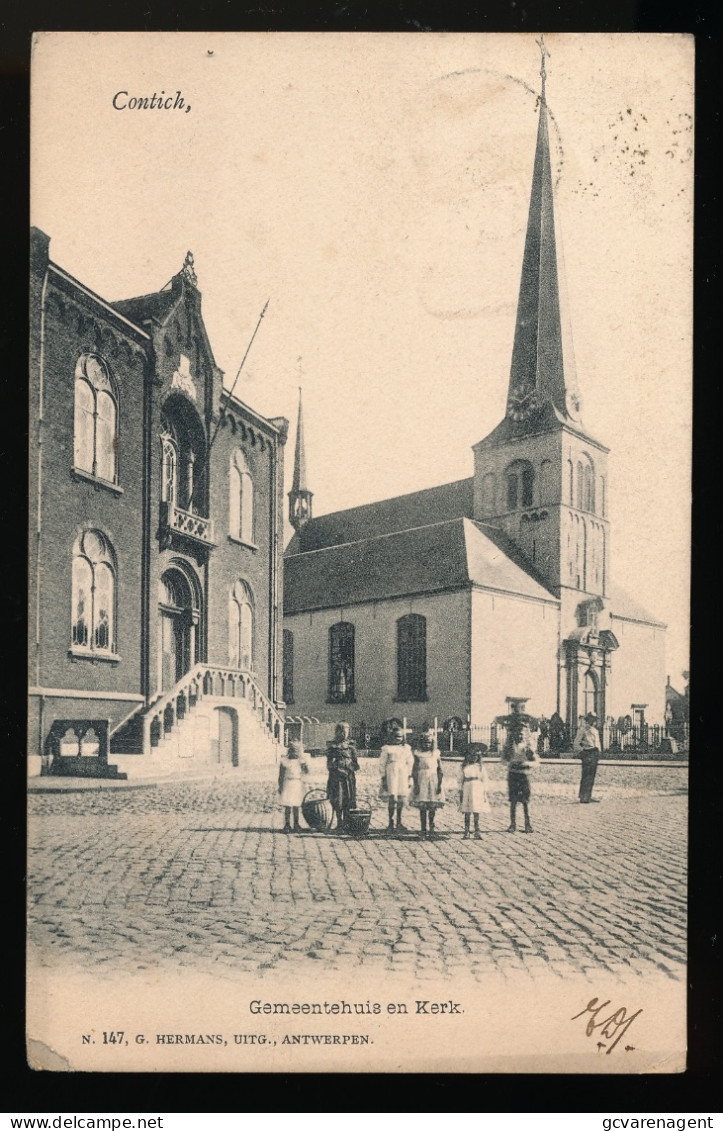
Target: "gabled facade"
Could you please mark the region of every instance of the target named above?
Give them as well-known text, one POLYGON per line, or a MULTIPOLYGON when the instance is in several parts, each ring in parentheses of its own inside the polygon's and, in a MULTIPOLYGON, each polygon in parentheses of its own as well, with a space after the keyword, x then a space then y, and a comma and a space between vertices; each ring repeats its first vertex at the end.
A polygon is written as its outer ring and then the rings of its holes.
POLYGON ((35 764, 61 772, 106 772, 107 757, 124 772, 138 773, 163 755, 236 762, 243 759, 246 716, 229 707, 223 721, 209 709, 217 699, 254 697, 279 733, 282 574, 283 454, 288 422, 264 418, 226 392, 203 324, 200 295, 191 255, 167 287, 151 295, 113 303, 101 299, 49 260, 49 238, 35 229, 32 234, 30 630, 30 752, 35 764))
MULTIPOLYGON (((304 505, 296 481, 290 496, 290 520, 296 531, 286 554, 285 642, 287 659, 293 654, 294 679, 286 679, 296 713, 377 727, 384 718, 403 715, 416 726, 433 717, 468 719, 473 725, 489 725, 509 696, 527 696, 530 710, 548 717, 558 711, 572 732, 580 715, 593 710, 601 721, 642 710, 648 722, 664 721, 664 626, 615 588, 611 575, 608 505, 608 449, 583 425, 571 335, 563 305, 551 174, 543 56, 539 119, 505 418, 474 447, 474 475, 468 480, 332 515, 311 517, 309 484, 303 481, 304 505)), ((305 466, 302 429, 297 433, 297 465, 305 466)))

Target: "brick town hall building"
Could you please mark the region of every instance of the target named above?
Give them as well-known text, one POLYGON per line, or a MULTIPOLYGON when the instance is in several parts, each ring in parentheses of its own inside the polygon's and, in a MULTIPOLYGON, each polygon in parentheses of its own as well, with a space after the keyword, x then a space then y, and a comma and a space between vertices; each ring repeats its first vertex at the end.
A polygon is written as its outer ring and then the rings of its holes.
POLYGON ((474 446, 474 473, 469 479, 315 518, 306 474, 301 405, 289 518, 296 531, 285 556, 285 698, 292 713, 331 722, 344 719, 375 732, 385 718, 405 716, 414 727, 435 716, 487 727, 504 708, 506 696, 529 696, 528 711, 549 717, 557 711, 572 731, 580 715, 593 709, 600 720, 630 715, 634 722, 663 723, 665 703, 664 626, 613 583, 608 510, 608 449, 583 425, 570 341, 561 308, 543 65, 538 130, 505 417, 492 432, 474 446))
POLYGON ((226 393, 202 320, 200 295, 190 253, 181 271, 158 293, 112 303, 99 298, 49 259, 49 237, 33 229, 30 445, 29 744, 30 772, 141 775, 172 764, 227 763, 235 766, 252 757, 273 759, 284 730, 280 706, 283 506, 283 455, 288 421, 265 418, 226 393))

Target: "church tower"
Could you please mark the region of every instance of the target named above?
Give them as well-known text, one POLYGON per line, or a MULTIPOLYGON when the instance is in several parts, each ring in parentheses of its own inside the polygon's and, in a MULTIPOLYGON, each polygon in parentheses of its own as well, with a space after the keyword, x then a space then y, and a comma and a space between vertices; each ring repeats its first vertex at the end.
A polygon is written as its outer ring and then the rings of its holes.
POLYGON ((289 521, 298 536, 312 517, 312 505, 313 493, 307 488, 305 447, 303 423, 303 412, 301 388, 299 388, 299 398, 294 468, 292 489, 289 493, 289 521))
POLYGON ((560 601, 560 646, 558 658, 558 709, 573 734, 580 715, 592 710, 602 723, 606 716, 612 652, 619 646, 611 630, 607 597, 609 586, 609 525, 607 507, 608 449, 593 438, 582 423, 571 336, 560 292, 564 282, 555 221, 546 96, 545 46, 541 38, 541 90, 537 138, 505 418, 487 437, 474 446, 474 520, 501 529, 560 601))
POLYGON ((607 448, 594 439, 582 424, 571 336, 560 292, 564 283, 555 220, 545 83, 546 47, 539 41, 542 57, 538 129, 505 418, 487 437, 474 446, 474 519, 502 529, 563 604, 563 620, 569 622, 584 599, 605 598, 608 585, 607 448))

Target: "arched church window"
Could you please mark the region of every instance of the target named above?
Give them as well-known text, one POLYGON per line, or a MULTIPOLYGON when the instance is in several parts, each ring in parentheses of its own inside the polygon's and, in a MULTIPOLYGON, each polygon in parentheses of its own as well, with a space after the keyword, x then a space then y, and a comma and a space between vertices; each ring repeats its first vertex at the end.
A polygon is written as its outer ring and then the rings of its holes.
POLYGON ((246 581, 239 579, 234 583, 229 598, 229 662, 231 667, 246 671, 254 671, 254 647, 255 623, 254 608, 255 604, 252 590, 246 581))
POLYGON ((397 700, 402 702, 427 701, 427 677, 426 618, 419 614, 409 614, 397 619, 397 700))
POLYGON ((290 630, 284 628, 283 633, 282 687, 282 697, 286 704, 292 704, 294 701, 294 633, 290 630))
POLYGON ((118 424, 117 395, 108 365, 102 357, 92 354, 80 356, 76 366, 75 378, 74 435, 74 467, 110 483, 115 483, 117 479, 117 462, 118 424))
POLYGON ((568 469, 569 500, 569 505, 574 506, 574 467, 572 459, 568 459, 567 463, 568 469))
POLYGON ((584 471, 582 461, 578 459, 576 467, 576 505, 578 510, 584 510, 584 471))
POLYGON ((599 482, 600 495, 599 497, 600 513, 602 517, 606 517, 607 508, 606 487, 606 479, 604 475, 601 475, 599 482))
POLYGON ((529 507, 533 505, 534 480, 534 472, 531 462, 523 460, 517 460, 508 466, 505 476, 506 481, 507 511, 515 510, 519 507, 529 507))
POLYGON ((328 698, 330 702, 345 703, 355 702, 355 634, 354 625, 348 622, 338 622, 329 628, 329 681, 328 698))
POLYGON ((113 547, 99 530, 87 530, 77 538, 73 548, 72 573, 72 610, 71 643, 73 648, 107 654, 115 654, 116 594, 116 568, 113 547))
POLYGON ((584 499, 585 509, 589 512, 594 513, 595 509, 595 494, 594 485, 595 483, 593 463, 589 462, 585 466, 584 474, 585 482, 585 495, 584 499))
POLYGON ((254 545, 254 487, 245 454, 239 449, 232 455, 230 474, 230 534, 247 544, 254 545))

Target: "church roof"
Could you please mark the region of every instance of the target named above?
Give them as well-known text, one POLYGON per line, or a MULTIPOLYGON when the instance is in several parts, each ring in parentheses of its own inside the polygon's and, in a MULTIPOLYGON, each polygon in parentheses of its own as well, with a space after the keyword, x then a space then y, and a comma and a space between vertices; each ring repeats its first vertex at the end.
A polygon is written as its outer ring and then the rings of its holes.
POLYGON ((362 602, 381 600, 415 594, 426 594, 464 587, 473 584, 548 601, 555 600, 546 588, 509 556, 502 536, 481 524, 458 517, 450 520, 365 538, 340 545, 330 545, 311 552, 292 554, 285 559, 284 604, 286 616, 314 609, 343 607, 362 602))
POLYGON ((467 521, 465 525, 467 541, 469 581, 476 585, 549 601, 557 600, 546 586, 543 578, 534 569, 511 539, 502 530, 484 523, 467 521))
POLYGON ((473 511, 473 477, 463 480, 317 517, 311 520, 300 534, 291 539, 287 552, 289 561, 292 555, 360 541, 395 532, 405 531, 464 517, 471 518, 473 511))
POLYGON ((194 332, 203 342, 209 362, 217 369, 212 348, 201 313, 201 294, 198 289, 197 280, 193 266, 193 255, 189 252, 181 270, 159 291, 144 295, 116 301, 110 304, 114 310, 141 328, 151 320, 161 326, 168 320, 172 312, 179 309, 183 303, 185 307, 184 319, 194 322, 194 332))
POLYGON ((666 624, 652 615, 649 611, 617 584, 611 583, 608 590, 608 600, 612 616, 624 619, 642 622, 652 626, 665 628, 666 624))
POLYGON ((131 321, 139 325, 151 319, 162 323, 177 301, 179 296, 177 291, 168 289, 150 294, 117 301, 110 303, 112 307, 131 321))

